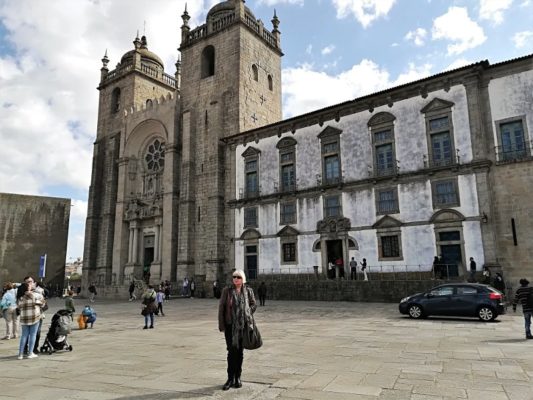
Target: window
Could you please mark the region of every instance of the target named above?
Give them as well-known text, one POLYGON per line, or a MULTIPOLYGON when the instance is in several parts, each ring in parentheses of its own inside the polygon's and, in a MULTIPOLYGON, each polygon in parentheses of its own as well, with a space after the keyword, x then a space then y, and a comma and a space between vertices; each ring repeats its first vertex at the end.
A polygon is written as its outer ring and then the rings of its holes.
POLYGON ((292 202, 288 203, 282 203, 280 206, 280 224, 284 225, 297 223, 296 222, 296 204, 295 202, 292 202))
POLYGON ((397 194, 397 188, 387 189, 377 190, 376 196, 377 204, 377 214, 391 214, 399 212, 399 208, 397 194))
POLYGON ((256 227, 258 226, 257 219, 257 207, 252 207, 248 208, 244 208, 244 227, 247 228, 252 227, 256 227))
POLYGON ((121 93, 120 88, 115 88, 112 93, 111 104, 111 112, 114 113, 118 112, 120 110, 121 102, 121 93))
POLYGON ((282 259, 283 263, 296 262, 296 243, 283 243, 282 246, 282 259))
POLYGON ((430 294, 434 296, 448 296, 453 295, 454 290, 453 287, 445 286, 443 287, 442 287, 431 290, 430 294))
POLYGON ((273 79, 271 75, 268 75, 268 87, 271 92, 273 89, 273 79))
POLYGON ((395 118, 391 113, 381 112, 373 116, 368 123, 372 138, 374 154, 374 168, 376 176, 389 176, 397 173, 395 151, 394 126, 394 122, 395 118))
POLYGON ((339 195, 336 195, 332 196, 328 196, 324 198, 324 214, 326 218, 329 217, 340 217, 342 214, 342 212, 340 200, 340 196, 339 195))
POLYGON ((438 167, 451 165, 456 163, 453 135, 452 110, 454 103, 436 98, 423 108, 421 112, 425 113, 426 123, 426 132, 428 143, 429 163, 429 167, 438 167))
POLYGON ((321 132, 318 136, 321 141, 322 163, 323 170, 322 173, 323 178, 321 183, 325 185, 337 184, 342 181, 341 168, 340 139, 341 130, 328 126, 321 132))
POLYGON ((458 231, 446 231, 444 232, 440 232, 438 233, 440 242, 441 241, 460 241, 460 232, 458 231))
POLYGON ((163 169, 164 165, 165 151, 165 146, 163 142, 159 139, 154 139, 147 148, 145 156, 145 161, 148 171, 153 172, 157 172, 163 169))
POLYGON ((246 197, 256 197, 258 194, 258 187, 257 164, 257 160, 251 160, 246 162, 245 166, 246 180, 246 197))
POLYGON ((522 118, 518 120, 513 120, 505 122, 499 122, 498 127, 499 134, 498 159, 500 161, 507 161, 525 159, 528 155, 528 144, 526 140, 526 136, 524 126, 525 122, 522 118))
POLYGON ((280 190, 282 192, 296 191, 296 177, 295 154, 296 154, 295 147, 297 143, 292 137, 288 137, 280 140, 276 146, 279 150, 280 176, 281 185, 280 190))
POLYGON ((209 77, 214 75, 215 71, 215 51, 214 47, 210 45, 205 48, 202 52, 201 61, 201 77, 204 78, 209 77))
POLYGON ((252 67, 252 72, 254 81, 258 82, 258 68, 256 64, 253 64, 252 67))
POLYGON ((454 178, 453 180, 437 181, 433 182, 433 201, 434 207, 447 207, 458 206, 460 205, 458 191, 457 186, 457 182, 454 178))
POLYGON ((400 250, 399 239, 398 235, 392 235, 390 236, 381 236, 381 240, 382 258, 396 258, 400 257, 400 250))
POLYGON ((475 295, 478 293, 476 288, 472 287, 464 286, 459 286, 455 289, 457 289, 457 294, 460 295, 475 295))

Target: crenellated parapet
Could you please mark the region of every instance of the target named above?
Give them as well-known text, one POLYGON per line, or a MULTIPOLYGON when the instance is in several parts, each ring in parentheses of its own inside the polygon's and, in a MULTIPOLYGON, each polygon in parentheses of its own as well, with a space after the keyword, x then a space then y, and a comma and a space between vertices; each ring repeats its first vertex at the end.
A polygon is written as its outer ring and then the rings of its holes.
POLYGON ((135 106, 128 107, 123 110, 123 117, 125 122, 131 122, 141 120, 149 119, 155 116, 168 112, 173 112, 176 104, 176 97, 170 93, 165 96, 161 96, 157 98, 147 100, 141 107, 135 106))

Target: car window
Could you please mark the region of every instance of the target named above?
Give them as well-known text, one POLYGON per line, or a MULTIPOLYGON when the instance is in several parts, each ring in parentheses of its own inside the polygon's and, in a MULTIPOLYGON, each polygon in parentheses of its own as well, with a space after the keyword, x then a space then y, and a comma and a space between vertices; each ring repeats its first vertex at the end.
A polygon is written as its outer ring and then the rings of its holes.
POLYGON ((458 287, 457 288, 457 294, 460 295, 468 295, 477 294, 477 289, 473 287, 467 287, 469 286, 460 287, 462 286, 458 287))
POLYGON ((453 293, 453 287, 438 287, 440 288, 432 289, 430 293, 434 296, 441 296, 452 295, 453 293))

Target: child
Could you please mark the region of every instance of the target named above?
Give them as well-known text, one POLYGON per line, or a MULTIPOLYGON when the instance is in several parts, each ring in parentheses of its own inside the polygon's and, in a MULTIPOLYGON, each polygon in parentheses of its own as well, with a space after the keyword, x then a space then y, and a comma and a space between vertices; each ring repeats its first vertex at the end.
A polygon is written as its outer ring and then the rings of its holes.
POLYGON ((85 328, 87 328, 88 324, 91 324, 91 328, 93 328, 93 325, 96 319, 96 315, 97 315, 90 305, 86 305, 82 312, 82 316, 86 317, 85 324, 85 328))
POLYGON ((156 315, 159 315, 160 312, 161 316, 164 316, 163 309, 163 304, 165 297, 165 295, 162 288, 160 287, 156 295, 156 300, 158 304, 158 309, 157 307, 156 315))
POLYGON ((70 312, 71 316, 72 319, 75 312, 75 309, 73 299, 74 292, 71 290, 69 290, 67 294, 69 294, 68 295, 65 300, 65 309, 70 312))

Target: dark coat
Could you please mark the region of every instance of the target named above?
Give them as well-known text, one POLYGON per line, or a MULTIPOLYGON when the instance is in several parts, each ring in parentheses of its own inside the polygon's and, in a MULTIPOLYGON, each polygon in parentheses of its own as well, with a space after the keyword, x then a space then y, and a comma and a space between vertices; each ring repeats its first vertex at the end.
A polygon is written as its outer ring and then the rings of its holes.
MULTIPOLYGON (((219 331, 223 332, 226 325, 230 325, 232 322, 232 315, 231 310, 232 302, 230 296, 232 286, 226 286, 222 291, 221 297, 219 303, 218 321, 219 331)), ((249 305, 252 314, 254 313, 257 307, 254 293, 252 288, 246 285, 242 286, 247 290, 249 305)))

